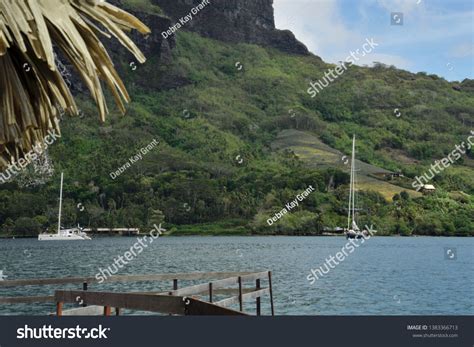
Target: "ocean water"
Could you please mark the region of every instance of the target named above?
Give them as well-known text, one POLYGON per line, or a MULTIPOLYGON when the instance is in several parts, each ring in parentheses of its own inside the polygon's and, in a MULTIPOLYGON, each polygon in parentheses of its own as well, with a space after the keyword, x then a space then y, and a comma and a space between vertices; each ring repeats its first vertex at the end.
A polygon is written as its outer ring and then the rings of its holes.
MULTIPOLYGON (((474 315, 474 238, 394 237, 373 237, 357 248, 341 262, 313 284, 306 279, 312 269, 324 265, 325 259, 336 254, 348 241, 341 237, 177 237, 159 238, 116 274, 148 274, 182 272, 249 271, 272 270, 275 307, 276 315, 474 315)), ((91 241, 79 242, 42 242, 32 239, 0 240, 0 270, 6 280, 33 278, 95 276, 101 268, 109 267, 115 258, 125 253, 136 242, 135 238, 97 238, 91 241)), ((125 283, 91 284, 89 290, 111 290, 119 292, 136 291, 158 291, 171 289, 171 283, 125 283)), ((54 311, 53 304, 8 305, 0 304, 0 315, 43 314, 54 311)), ((63 286, 0 288, 0 296, 39 295, 52 295, 55 289, 82 289, 76 286, 63 286)), ((262 301, 264 315, 269 313, 269 300, 266 296, 262 301)), ((254 303, 244 306, 251 312, 255 311, 254 303)))

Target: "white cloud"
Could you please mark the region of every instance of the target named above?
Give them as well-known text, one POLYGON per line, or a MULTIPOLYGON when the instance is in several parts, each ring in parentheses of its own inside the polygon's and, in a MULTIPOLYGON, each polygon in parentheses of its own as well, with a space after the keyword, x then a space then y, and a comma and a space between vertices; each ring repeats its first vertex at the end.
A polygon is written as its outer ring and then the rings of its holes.
POLYGON ((310 51, 326 59, 330 56, 334 56, 342 50, 343 54, 346 54, 348 45, 365 39, 347 28, 340 14, 338 1, 334 0, 319 0, 315 1, 307 0, 275 0, 274 2, 276 27, 280 29, 288 29, 292 31, 298 39, 307 45, 310 51))
MULTIPOLYGON (((347 27, 341 15, 341 6, 345 4, 336 0, 274 0, 276 26, 280 29, 288 29, 292 31, 298 39, 308 46, 309 50, 321 57, 327 62, 334 63, 345 60, 352 50, 360 49, 365 42, 366 37, 359 33, 347 27)), ((374 52, 364 57, 361 57, 358 65, 372 65, 375 60, 390 65, 394 65, 399 68, 406 69, 411 65, 407 59, 394 55, 374 52)))
POLYGON ((378 5, 391 12, 401 12, 406 13, 416 11, 421 11, 425 0, 375 0, 378 5))
MULTIPOLYGON (((334 63, 345 59, 350 52, 360 49, 366 38, 373 38, 379 45, 372 53, 361 59, 359 65, 371 65, 375 61, 413 71, 430 71, 445 75, 447 58, 465 58, 474 56, 474 48, 472 44, 472 23, 474 12, 472 8, 456 6, 425 0, 356 0, 308 0, 274 0, 276 26, 280 29, 288 29, 314 53, 327 62, 334 63), (390 25, 390 12, 404 12, 404 26, 390 25)), ((459 75, 466 74, 464 70, 460 70, 459 75)))

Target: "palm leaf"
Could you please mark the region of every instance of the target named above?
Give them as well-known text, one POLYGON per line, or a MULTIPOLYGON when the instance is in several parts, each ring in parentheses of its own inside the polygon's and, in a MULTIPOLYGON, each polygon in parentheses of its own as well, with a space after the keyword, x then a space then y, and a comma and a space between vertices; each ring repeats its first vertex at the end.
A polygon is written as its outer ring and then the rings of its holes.
POLYGON ((59 133, 59 107, 74 115, 79 111, 70 90, 56 66, 55 49, 59 50, 71 63, 89 90, 98 107, 100 118, 103 122, 108 111, 101 83, 102 80, 107 84, 121 112, 125 112, 124 102, 129 102, 130 98, 99 36, 114 37, 135 56, 140 63, 145 62, 145 57, 125 32, 134 29, 145 35, 150 32, 149 28, 132 15, 102 0, 0 0, 0 168, 3 169, 10 164, 18 161, 37 144, 42 142, 48 131, 54 130, 59 133))

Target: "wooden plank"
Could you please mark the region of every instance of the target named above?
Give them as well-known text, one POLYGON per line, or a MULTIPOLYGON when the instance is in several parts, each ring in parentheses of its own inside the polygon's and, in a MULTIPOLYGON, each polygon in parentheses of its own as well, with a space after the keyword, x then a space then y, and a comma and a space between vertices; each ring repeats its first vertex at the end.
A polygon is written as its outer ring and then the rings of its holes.
MULTIPOLYGON (((104 307, 100 306, 96 306, 92 305, 93 306, 82 307, 65 310, 63 310, 62 315, 65 316, 100 316, 104 314, 104 307)), ((112 314, 116 313, 116 309, 112 309, 112 314)))
POLYGON ((216 305, 191 298, 171 296, 156 296, 136 294, 120 293, 94 292, 70 291, 56 291, 55 295, 55 299, 58 303, 58 313, 62 315, 62 307, 63 303, 68 303, 75 302, 75 298, 81 295, 81 299, 91 305, 106 306, 105 312, 108 316, 111 312, 106 308, 112 306, 119 308, 143 311, 178 314, 181 315, 245 315, 244 313, 222 307, 216 305))
MULTIPOLYGON (((201 284, 187 287, 170 292, 170 295, 179 296, 196 295, 202 293, 208 292, 209 288, 209 283, 204 283, 206 284, 201 284)), ((234 285, 238 284, 239 277, 231 277, 225 279, 214 281, 212 283, 213 289, 223 288, 227 286, 234 285)))
POLYGON ((263 288, 246 294, 243 294, 243 297, 244 301, 250 301, 263 296, 270 293, 270 292, 269 288, 263 288))
MULTIPOLYGON (((220 288, 222 289, 213 290, 214 297, 216 295, 224 295, 229 296, 238 295, 239 291, 239 289, 237 288, 220 288)), ((256 288, 252 287, 250 288, 243 288, 242 291, 245 294, 256 290, 256 288)))
POLYGON ((264 271, 266 272, 260 272, 252 273, 244 275, 240 275, 242 279, 243 282, 251 281, 253 282, 257 280, 258 279, 267 279, 268 277, 268 271, 264 271))
POLYGON ((169 295, 174 296, 182 296, 193 295, 206 292, 208 289, 208 285, 206 282, 205 284, 201 284, 182 288, 177 290, 171 291, 170 290, 169 295))
POLYGON ((78 296, 88 305, 93 305, 104 306, 127 309, 134 310, 165 313, 166 314, 171 313, 173 314, 184 315, 185 311, 185 306, 181 297, 136 294, 124 293, 120 293, 81 291, 55 291, 55 302, 75 303, 78 296))
POLYGON ((214 303, 216 304, 216 305, 224 307, 228 307, 238 303, 240 302, 240 298, 238 295, 230 298, 224 299, 214 303))
MULTIPOLYGON (((220 295, 231 296, 236 295, 240 292, 238 288, 223 288, 219 289, 213 290, 213 295, 220 295)), ((131 294, 135 294, 154 295, 170 295, 170 291, 165 291, 167 292, 128 292, 131 294)), ((253 287, 251 288, 243 288, 242 291, 244 293, 248 293, 256 290, 257 289, 253 287)), ((209 293, 205 292, 200 292, 202 293, 197 293, 192 295, 198 296, 202 296, 209 293)))
POLYGON ((39 303, 50 302, 54 302, 54 296, 25 296, 23 297, 0 297, 0 304, 9 304, 28 303, 39 303))
POLYGON ((0 287, 11 287, 20 286, 41 285, 64 284, 68 284, 85 283, 83 282, 91 283, 97 280, 93 277, 84 277, 82 278, 54 278, 36 279, 14 280, 10 280, 0 281, 0 287))
MULTIPOLYGON (((31 303, 40 303, 55 302, 54 296, 30 296, 26 297, 0 297, 0 304, 8 304, 31 303)), ((228 288, 214 289, 213 287, 213 295, 235 295, 239 293, 239 289, 235 288, 228 288)), ((169 292, 131 292, 130 294, 155 295, 167 295, 169 292)), ((245 294, 255 291, 255 288, 243 288, 242 292, 245 294)), ((208 292, 209 288, 207 283, 207 292, 197 293, 193 295, 197 295, 208 292)))
MULTIPOLYGON (((245 302, 250 301, 256 298, 258 298, 266 294, 269 294, 269 288, 262 288, 262 289, 251 291, 253 292, 247 293, 242 295, 242 301, 245 302)), ((239 295, 230 298, 224 299, 215 303, 215 304, 220 306, 225 307, 231 306, 235 304, 240 303, 240 299, 239 295)))
POLYGON ((195 315, 218 316, 229 315, 248 316, 245 313, 226 308, 209 303, 194 299, 190 299, 189 304, 186 305, 186 315, 195 315))
MULTIPOLYGON (((243 279, 250 278, 248 279, 254 278, 255 275, 261 273, 247 272, 210 272, 208 273, 175 273, 146 275, 135 275, 113 276, 109 277, 105 282, 130 282, 153 281, 171 281, 175 279, 180 280, 198 280, 223 279, 231 277, 242 276, 243 279)), ((0 281, 0 287, 30 286, 37 285, 73 284, 78 283, 98 283, 99 281, 94 277, 72 277, 68 278, 52 278, 34 279, 12 280, 8 280, 0 281)))

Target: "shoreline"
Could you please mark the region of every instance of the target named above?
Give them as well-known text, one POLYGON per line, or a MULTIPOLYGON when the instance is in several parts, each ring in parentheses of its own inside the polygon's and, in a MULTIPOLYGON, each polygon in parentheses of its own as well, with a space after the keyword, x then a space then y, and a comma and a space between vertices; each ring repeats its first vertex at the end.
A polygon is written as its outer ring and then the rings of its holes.
MULTIPOLYGON (((345 238, 345 235, 341 234, 310 234, 304 235, 282 234, 249 233, 245 234, 231 233, 207 233, 184 233, 183 234, 175 233, 160 236, 163 237, 207 237, 211 236, 216 237, 230 237, 234 236, 249 237, 256 237, 260 236, 271 237, 341 237, 345 238)), ((459 237, 466 238, 474 237, 473 235, 405 235, 393 234, 391 235, 385 234, 375 235, 373 237, 383 237, 406 238, 428 237, 447 238, 459 237)), ((133 235, 115 235, 93 234, 88 234, 94 238, 130 238, 139 237, 143 234, 133 235)), ((7 235, 0 235, 0 240, 23 239, 37 239, 37 236, 7 235)))

